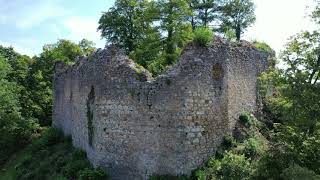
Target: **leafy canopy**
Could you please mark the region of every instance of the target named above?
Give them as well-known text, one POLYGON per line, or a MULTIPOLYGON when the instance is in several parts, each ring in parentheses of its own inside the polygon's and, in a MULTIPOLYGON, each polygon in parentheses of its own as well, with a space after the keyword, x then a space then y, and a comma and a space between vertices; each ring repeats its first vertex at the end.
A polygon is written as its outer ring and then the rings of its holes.
POLYGON ((255 8, 254 3, 250 0, 227 0, 224 5, 222 9, 222 13, 220 17, 221 21, 221 25, 220 29, 223 33, 229 30, 233 30, 235 32, 237 40, 239 41, 244 30, 255 22, 256 18, 254 12, 255 12, 255 8))

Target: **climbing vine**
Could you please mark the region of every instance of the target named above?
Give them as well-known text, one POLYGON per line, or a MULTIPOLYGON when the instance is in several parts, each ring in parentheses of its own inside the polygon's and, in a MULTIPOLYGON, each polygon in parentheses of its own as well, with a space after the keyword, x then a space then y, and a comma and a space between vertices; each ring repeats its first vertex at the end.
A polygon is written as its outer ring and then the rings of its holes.
POLYGON ((94 88, 92 85, 90 92, 88 96, 87 105, 87 119, 88 133, 88 137, 89 145, 92 146, 93 142, 94 133, 93 120, 94 116, 93 115, 93 107, 95 99, 95 95, 94 88))

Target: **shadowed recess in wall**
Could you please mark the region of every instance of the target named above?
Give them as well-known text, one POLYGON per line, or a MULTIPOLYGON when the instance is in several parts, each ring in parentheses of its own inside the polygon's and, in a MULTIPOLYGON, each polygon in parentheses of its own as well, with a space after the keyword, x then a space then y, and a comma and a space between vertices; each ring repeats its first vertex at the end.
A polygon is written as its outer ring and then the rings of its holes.
POLYGON ((93 120, 94 116, 93 112, 94 108, 95 96, 94 88, 92 85, 90 92, 88 96, 87 103, 87 119, 88 131, 88 135, 89 145, 92 146, 94 134, 93 120))
POLYGON ((221 80, 223 76, 223 69, 221 65, 222 64, 217 63, 215 64, 214 64, 212 69, 213 75, 213 79, 216 80, 221 80))

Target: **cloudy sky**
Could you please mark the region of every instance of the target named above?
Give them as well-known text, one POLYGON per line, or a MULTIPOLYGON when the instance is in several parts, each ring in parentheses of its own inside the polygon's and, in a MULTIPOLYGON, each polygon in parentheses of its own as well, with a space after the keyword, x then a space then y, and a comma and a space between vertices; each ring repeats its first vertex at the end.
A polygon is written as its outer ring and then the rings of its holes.
MULTIPOLYGON (((0 44, 6 46, 13 46, 19 52, 23 54, 32 55, 40 53, 44 44, 53 43, 60 39, 69 39, 77 42, 84 38, 94 41, 97 47, 104 47, 105 41, 101 40, 99 32, 97 32, 98 21, 101 13, 113 5, 114 0, 0 0, 0 44)), ((266 42, 272 46, 279 53, 289 37, 303 30, 313 30, 315 27, 309 20, 307 16, 311 9, 307 7, 312 5, 313 0, 255 0, 257 21, 245 34, 245 39, 250 40, 255 39, 266 42)))

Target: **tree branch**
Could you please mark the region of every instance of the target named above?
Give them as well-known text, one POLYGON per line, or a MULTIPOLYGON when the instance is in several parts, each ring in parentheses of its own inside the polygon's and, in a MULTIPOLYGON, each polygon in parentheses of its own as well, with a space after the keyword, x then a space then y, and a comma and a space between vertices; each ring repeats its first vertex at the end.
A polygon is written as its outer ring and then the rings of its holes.
POLYGON ((319 69, 320 63, 320 55, 318 55, 316 66, 313 70, 309 78, 309 83, 311 84, 312 83, 312 79, 313 79, 315 74, 316 74, 319 69))

